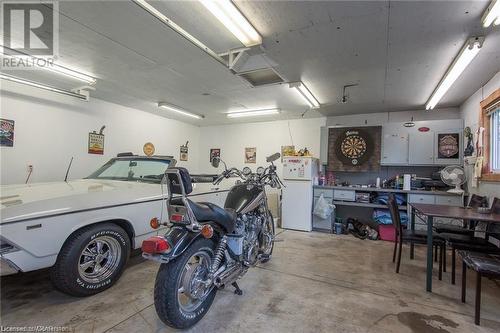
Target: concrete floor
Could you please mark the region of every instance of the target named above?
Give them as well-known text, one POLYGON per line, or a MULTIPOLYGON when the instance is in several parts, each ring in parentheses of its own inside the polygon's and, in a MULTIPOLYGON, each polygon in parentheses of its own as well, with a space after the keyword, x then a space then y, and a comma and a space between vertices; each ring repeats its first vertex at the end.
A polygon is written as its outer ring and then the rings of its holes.
MULTIPOLYGON (((449 284, 450 273, 445 273, 443 281, 438 281, 436 268, 433 294, 424 292, 424 248, 417 248, 416 260, 409 261, 409 248, 404 247, 401 274, 395 274, 392 261, 392 243, 357 239, 350 236, 344 236, 286 231, 278 236, 283 242, 276 243, 275 253, 270 263, 250 270, 239 283, 244 292, 243 296, 234 295, 231 287, 219 292, 209 312, 191 331, 196 332, 423 332, 431 333, 462 332, 500 332, 500 283, 484 279, 482 326, 473 325, 474 278, 470 274, 467 304, 460 303, 460 277, 456 286, 449 284)), ((68 327, 77 332, 154 332, 174 331, 163 324, 156 315, 153 303, 152 292, 158 264, 144 261, 140 256, 134 256, 118 284, 102 293, 89 298, 76 298, 65 295, 53 289, 45 271, 3 278, 1 282, 1 326, 47 325, 68 327)))

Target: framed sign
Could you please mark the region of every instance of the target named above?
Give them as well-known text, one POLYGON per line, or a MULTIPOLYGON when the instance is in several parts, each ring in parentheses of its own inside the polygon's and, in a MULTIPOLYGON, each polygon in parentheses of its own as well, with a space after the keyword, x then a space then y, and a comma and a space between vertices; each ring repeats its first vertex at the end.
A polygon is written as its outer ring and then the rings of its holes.
POLYGON ((220 159, 221 153, 221 149, 217 148, 214 148, 210 149, 210 163, 214 157, 219 157, 220 159))
POLYGON ((329 129, 328 150, 328 171, 356 171, 361 172, 379 170, 380 166, 381 138, 381 126, 369 126, 365 127, 333 128, 329 129))
POLYGON ((245 149, 245 163, 256 163, 256 147, 248 147, 246 148, 245 149))
POLYGON ((104 151, 104 134, 97 133, 95 132, 91 132, 90 134, 89 132, 88 147, 88 153, 91 154, 98 154, 103 155, 104 151))
POLYGON ((460 157, 459 152, 460 142, 460 138, 458 133, 439 133, 438 136, 438 158, 443 159, 457 159, 460 157))
POLYGON ((188 146, 186 145, 181 145, 180 148, 180 161, 188 161, 188 146))
POLYGON ((143 152, 144 152, 146 156, 152 156, 155 152, 155 147, 153 143, 149 142, 148 142, 144 144, 143 148, 143 152))
POLYGON ((11 120, 0 118, 0 146, 11 147, 13 147, 14 141, 14 120, 11 120))

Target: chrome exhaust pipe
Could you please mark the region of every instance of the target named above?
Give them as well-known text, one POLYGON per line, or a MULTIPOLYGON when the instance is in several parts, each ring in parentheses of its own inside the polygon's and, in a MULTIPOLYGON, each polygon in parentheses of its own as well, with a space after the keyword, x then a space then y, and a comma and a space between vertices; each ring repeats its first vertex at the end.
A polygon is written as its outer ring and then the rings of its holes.
POLYGON ((231 283, 238 279, 238 278, 243 271, 243 266, 241 265, 236 265, 225 271, 221 272, 219 275, 214 278, 214 285, 219 288, 224 285, 231 283))

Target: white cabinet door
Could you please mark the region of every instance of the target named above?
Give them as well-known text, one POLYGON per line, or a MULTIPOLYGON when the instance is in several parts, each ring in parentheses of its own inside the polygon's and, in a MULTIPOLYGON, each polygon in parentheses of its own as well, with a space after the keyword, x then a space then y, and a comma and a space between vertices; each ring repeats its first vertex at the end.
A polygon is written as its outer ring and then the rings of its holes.
POLYGON ((408 141, 409 133, 396 133, 388 131, 384 131, 382 141, 382 148, 381 165, 407 165, 409 161, 408 156, 409 150, 408 141))
POLYGON ((428 131, 430 132, 418 132, 410 133, 409 138, 409 165, 430 165, 434 164, 434 132, 428 131))
POLYGON ((321 165, 326 165, 328 162, 328 143, 329 129, 326 127, 321 127, 320 130, 320 161, 321 165))

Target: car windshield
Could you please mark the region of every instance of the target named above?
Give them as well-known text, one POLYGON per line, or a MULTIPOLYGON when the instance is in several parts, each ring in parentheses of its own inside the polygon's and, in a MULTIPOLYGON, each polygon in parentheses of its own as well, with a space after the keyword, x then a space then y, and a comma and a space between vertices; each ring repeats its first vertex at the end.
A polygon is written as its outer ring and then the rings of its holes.
POLYGON ((136 181, 160 183, 164 175, 165 170, 167 169, 170 163, 170 160, 147 159, 142 159, 112 159, 88 177, 86 178, 97 179, 104 179, 128 181, 136 181))

